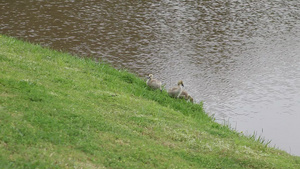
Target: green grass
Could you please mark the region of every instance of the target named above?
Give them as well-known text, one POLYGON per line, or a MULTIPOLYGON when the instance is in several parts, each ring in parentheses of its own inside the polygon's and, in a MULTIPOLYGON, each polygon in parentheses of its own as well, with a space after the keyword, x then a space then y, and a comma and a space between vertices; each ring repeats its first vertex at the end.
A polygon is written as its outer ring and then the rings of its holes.
POLYGON ((217 123, 203 111, 202 105, 189 103, 168 97, 167 92, 154 91, 148 88, 143 80, 124 70, 117 70, 104 63, 96 63, 89 59, 79 58, 68 54, 47 49, 9 37, 1 35, 0 40, 0 168, 300 168, 300 157, 291 156, 287 153, 268 146, 263 140, 245 136, 217 123))

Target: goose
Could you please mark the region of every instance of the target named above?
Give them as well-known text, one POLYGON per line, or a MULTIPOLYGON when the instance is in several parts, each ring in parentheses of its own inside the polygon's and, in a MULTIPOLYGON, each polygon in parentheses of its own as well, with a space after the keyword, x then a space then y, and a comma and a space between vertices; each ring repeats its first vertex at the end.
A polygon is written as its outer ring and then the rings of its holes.
POLYGON ((186 90, 182 90, 181 94, 180 94, 179 98, 183 98, 187 100, 189 95, 188 94, 186 90))
POLYGON ((187 101, 189 101, 193 103, 193 98, 189 95, 187 91, 183 90, 179 97, 179 98, 183 98, 187 101))
POLYGON ((189 95, 189 100, 187 101, 190 101, 191 103, 195 103, 194 102, 193 98, 189 95))
POLYGON ((168 90, 168 92, 169 96, 179 98, 180 94, 181 96, 182 91, 182 87, 184 87, 183 81, 179 81, 178 84, 179 85, 168 90))
POLYGON ((155 89, 160 89, 161 92, 162 90, 162 86, 161 88, 162 84, 159 80, 155 79, 153 79, 153 75, 151 74, 150 73, 147 77, 147 79, 146 83, 150 88, 155 89))

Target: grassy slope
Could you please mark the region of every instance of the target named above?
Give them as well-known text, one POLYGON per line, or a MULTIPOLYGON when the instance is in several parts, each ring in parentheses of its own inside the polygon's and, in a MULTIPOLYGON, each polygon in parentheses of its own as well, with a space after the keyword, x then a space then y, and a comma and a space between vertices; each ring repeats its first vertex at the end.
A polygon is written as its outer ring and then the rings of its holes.
POLYGON ((168 97, 166 92, 153 91, 147 88, 144 81, 134 75, 122 70, 117 70, 103 63, 96 63, 87 59, 77 58, 71 55, 47 49, 1 35, 0 41, 0 168, 32 168, 36 167, 43 168, 152 168, 300 168, 300 158, 269 147, 252 138, 248 138, 225 127, 216 123, 204 113, 201 106, 174 99, 168 97))

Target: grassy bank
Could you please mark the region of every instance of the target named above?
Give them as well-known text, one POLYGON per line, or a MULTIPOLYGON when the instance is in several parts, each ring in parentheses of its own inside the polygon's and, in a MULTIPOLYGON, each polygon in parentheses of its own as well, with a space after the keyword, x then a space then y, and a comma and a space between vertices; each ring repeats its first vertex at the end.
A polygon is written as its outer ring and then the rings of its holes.
POLYGON ((300 157, 294 157, 282 151, 271 148, 257 140, 242 135, 216 123, 204 113, 201 105, 189 103, 168 97, 166 92, 155 91, 148 89, 144 81, 132 74, 122 70, 117 70, 104 63, 96 63, 88 59, 77 58, 68 54, 47 49, 1 35, 0 40, 0 168, 142 168, 300 168, 300 157))

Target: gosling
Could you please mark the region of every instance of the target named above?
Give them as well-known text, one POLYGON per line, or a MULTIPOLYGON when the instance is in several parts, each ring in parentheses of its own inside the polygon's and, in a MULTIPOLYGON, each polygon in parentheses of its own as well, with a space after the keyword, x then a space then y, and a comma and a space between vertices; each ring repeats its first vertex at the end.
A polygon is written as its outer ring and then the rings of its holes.
POLYGON ((180 95, 179 98, 183 98, 188 102, 194 103, 193 102, 193 98, 186 92, 188 91, 183 90, 180 95))
POLYGON ((179 98, 180 94, 181 96, 182 91, 182 87, 184 87, 183 81, 179 81, 178 84, 179 85, 168 90, 168 92, 169 96, 179 98))
POLYGON ((161 88, 162 84, 159 80, 155 79, 153 79, 153 75, 151 74, 150 73, 147 77, 147 79, 146 83, 150 88, 155 89, 160 89, 161 93, 162 91, 162 86, 161 88))
POLYGON ((187 101, 191 101, 189 102, 194 103, 194 99, 190 96, 189 95, 189 100, 187 101))

